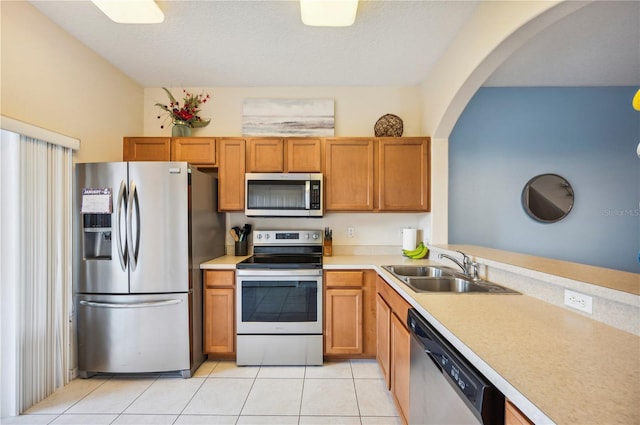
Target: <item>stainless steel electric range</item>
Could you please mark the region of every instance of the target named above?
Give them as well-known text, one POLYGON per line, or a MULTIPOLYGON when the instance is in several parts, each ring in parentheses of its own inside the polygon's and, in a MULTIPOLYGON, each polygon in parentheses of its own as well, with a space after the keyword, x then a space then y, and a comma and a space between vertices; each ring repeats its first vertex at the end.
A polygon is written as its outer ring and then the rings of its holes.
POLYGON ((254 255, 237 264, 236 278, 237 326, 237 344, 236 361, 238 365, 322 365, 323 357, 322 313, 323 309, 322 296, 322 230, 258 230, 253 233, 254 255))

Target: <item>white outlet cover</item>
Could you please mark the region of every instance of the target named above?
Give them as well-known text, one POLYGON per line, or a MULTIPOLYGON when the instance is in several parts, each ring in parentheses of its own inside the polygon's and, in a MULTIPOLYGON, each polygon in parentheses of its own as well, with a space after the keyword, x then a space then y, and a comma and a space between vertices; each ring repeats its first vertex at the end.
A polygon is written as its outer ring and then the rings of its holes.
POLYGON ((564 304, 567 306, 592 315, 592 297, 584 294, 583 294, 566 289, 564 291, 564 304))

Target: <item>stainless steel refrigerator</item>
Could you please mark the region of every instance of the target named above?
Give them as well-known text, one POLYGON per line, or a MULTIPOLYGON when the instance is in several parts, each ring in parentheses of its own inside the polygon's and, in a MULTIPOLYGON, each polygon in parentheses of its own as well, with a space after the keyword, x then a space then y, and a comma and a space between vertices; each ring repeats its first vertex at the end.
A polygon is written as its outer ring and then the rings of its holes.
POLYGON ((200 263, 225 254, 225 215, 217 212, 217 181, 214 175, 200 171, 184 162, 115 162, 76 164, 74 192, 74 292, 78 345, 78 375, 84 378, 98 373, 180 372, 184 378, 190 377, 204 359, 202 343, 203 329, 203 290, 200 263))

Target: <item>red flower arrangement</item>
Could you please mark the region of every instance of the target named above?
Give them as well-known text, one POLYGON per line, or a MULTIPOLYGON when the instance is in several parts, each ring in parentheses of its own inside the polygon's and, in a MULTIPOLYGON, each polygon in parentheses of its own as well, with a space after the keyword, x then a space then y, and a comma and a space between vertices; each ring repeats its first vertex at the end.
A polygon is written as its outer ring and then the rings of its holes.
MULTIPOLYGON (((168 105, 157 103, 155 105, 169 114, 163 123, 160 127, 163 128, 167 118, 171 118, 173 124, 182 124, 192 128, 205 127, 210 123, 211 119, 203 119, 198 116, 199 108, 201 104, 205 103, 210 99, 210 95, 205 93, 198 94, 194 94, 183 89, 183 92, 185 96, 181 105, 167 88, 163 87, 169 98, 170 104, 168 105)), ((161 120, 161 114, 156 117, 161 120)))

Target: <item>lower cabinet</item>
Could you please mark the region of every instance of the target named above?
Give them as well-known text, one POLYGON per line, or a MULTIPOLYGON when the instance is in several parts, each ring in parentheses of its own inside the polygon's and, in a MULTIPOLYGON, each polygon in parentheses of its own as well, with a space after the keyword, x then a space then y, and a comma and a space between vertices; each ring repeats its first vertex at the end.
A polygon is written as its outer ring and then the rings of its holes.
POLYGON ((533 425, 533 422, 531 421, 518 409, 507 399, 505 402, 505 425, 533 425))
POLYGON ((204 271, 204 341, 203 345, 205 353, 213 356, 228 357, 235 355, 235 272, 230 270, 222 271, 204 271))
POLYGON ((391 316, 391 390, 395 400, 399 409, 400 415, 404 422, 408 424, 410 389, 410 334, 405 324, 406 319, 402 320, 394 313, 391 316))
POLYGON ((338 357, 343 356, 351 358, 366 357, 374 357, 376 352, 375 317, 375 279, 377 275, 373 270, 342 270, 338 271, 325 271, 324 276, 325 287, 324 294, 324 354, 329 357, 333 356, 338 357))
POLYGON ((410 306, 398 293, 381 278, 377 276, 377 299, 376 303, 377 309, 377 337, 378 347, 376 356, 399 413, 401 419, 404 424, 408 423, 409 406, 410 368, 410 334, 406 325, 407 313, 410 306))

